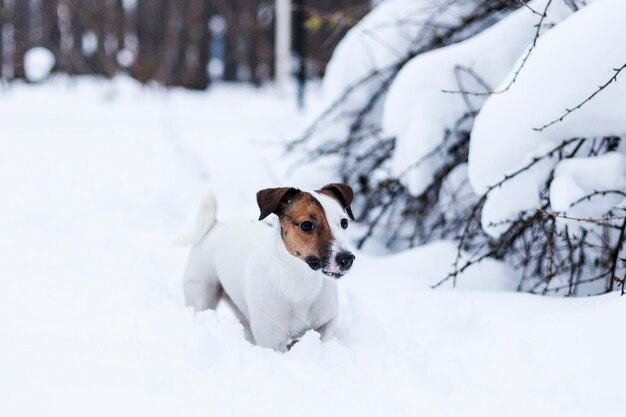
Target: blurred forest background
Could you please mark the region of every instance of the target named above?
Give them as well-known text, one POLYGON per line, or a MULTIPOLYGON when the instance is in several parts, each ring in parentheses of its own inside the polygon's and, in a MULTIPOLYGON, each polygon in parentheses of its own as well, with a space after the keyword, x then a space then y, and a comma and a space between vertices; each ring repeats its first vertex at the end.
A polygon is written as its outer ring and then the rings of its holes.
MULTIPOLYGON (((49 49, 55 56, 54 72, 72 74, 93 74, 109 77, 117 73, 126 73, 143 83, 154 81, 166 86, 179 86, 195 89, 204 89, 214 80, 249 82, 258 85, 273 78, 274 68, 275 11, 273 1, 252 0, 0 0, 0 74, 3 80, 25 79, 24 56, 29 49, 39 46, 49 49)), ((371 9, 368 0, 301 0, 293 3, 292 10, 296 22, 300 22, 306 36, 305 65, 307 77, 321 76, 335 46, 349 28, 371 9)))

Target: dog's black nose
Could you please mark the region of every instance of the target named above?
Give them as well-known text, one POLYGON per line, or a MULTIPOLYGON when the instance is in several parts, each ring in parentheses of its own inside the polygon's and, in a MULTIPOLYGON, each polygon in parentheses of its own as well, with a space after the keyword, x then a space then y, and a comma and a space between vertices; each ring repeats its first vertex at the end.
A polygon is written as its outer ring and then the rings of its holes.
POLYGON ((311 269, 316 270, 320 269, 322 265, 320 258, 312 256, 306 256, 305 261, 309 266, 311 269))
POLYGON ((342 252, 338 254, 337 253, 336 260, 337 264, 343 269, 346 270, 350 268, 355 258, 355 256, 350 252, 345 251, 347 252, 342 252))

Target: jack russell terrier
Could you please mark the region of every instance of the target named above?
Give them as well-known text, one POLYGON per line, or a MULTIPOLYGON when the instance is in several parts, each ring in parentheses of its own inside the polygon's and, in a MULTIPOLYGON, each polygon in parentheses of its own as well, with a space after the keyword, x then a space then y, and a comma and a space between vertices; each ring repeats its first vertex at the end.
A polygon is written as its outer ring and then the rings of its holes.
POLYGON ((259 221, 275 213, 279 220, 274 230, 261 223, 241 221, 216 222, 216 197, 208 196, 201 206, 196 229, 187 241, 193 245, 184 274, 184 291, 186 304, 198 310, 214 309, 222 297, 230 304, 243 325, 248 338, 260 346, 286 352, 306 331, 313 329, 319 332, 323 341, 329 339, 334 333, 337 324, 338 306, 336 281, 350 270, 355 257, 345 246, 345 237, 349 219, 354 220, 350 207, 353 196, 353 190, 346 184, 330 184, 317 191, 308 192, 289 187, 264 189, 257 193, 257 201, 260 211, 259 221))

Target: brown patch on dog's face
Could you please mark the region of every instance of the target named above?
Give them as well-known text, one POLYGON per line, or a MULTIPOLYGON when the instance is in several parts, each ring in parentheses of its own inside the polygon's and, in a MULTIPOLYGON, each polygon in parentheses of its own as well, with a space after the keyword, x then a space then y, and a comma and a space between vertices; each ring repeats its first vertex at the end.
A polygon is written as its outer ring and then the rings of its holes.
POLYGON ((312 269, 316 270, 324 267, 328 264, 333 238, 324 209, 318 200, 311 194, 307 192, 301 192, 282 207, 278 214, 281 228, 281 236, 287 251, 294 256, 306 262, 312 269))

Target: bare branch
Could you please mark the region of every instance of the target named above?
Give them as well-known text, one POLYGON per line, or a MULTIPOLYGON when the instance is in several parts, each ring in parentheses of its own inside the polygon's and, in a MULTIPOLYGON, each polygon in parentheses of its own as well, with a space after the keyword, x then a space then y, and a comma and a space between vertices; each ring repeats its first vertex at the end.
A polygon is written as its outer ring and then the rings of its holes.
MULTIPOLYGON (((624 237, 626 228, 626 216, 621 225, 620 229, 619 236, 616 243, 611 255, 611 263, 610 276, 609 287, 607 288, 608 292, 613 290, 614 281, 616 277, 616 270, 620 252, 624 241, 624 237)), ((622 294, 624 290, 624 283, 622 283, 622 294)))
POLYGON ((529 6, 527 1, 525 0, 519 0, 519 1, 522 5, 528 9, 533 13, 539 16, 542 16, 542 14, 538 12, 529 6))
POLYGON ((558 118, 538 128, 533 128, 534 131, 540 132, 553 125, 564 120, 568 116, 575 111, 579 109, 594 98, 598 94, 610 85, 612 82, 617 81, 617 77, 620 72, 626 68, 626 63, 619 68, 613 69, 614 75, 604 84, 598 87, 599 88, 584 100, 574 107, 569 109, 565 109, 565 113, 558 118))
POLYGON ((597 196, 605 196, 611 194, 622 195, 620 196, 626 197, 626 192, 619 190, 609 190, 597 191, 597 190, 582 197, 571 203, 569 207, 571 208, 585 201, 588 201, 597 196))
POLYGON ((590 223, 607 222, 617 220, 626 219, 626 215, 618 216, 612 216, 600 218, 584 218, 569 216, 561 213, 555 212, 551 212, 546 210, 540 209, 541 212, 550 217, 559 218, 581 222, 592 222, 590 223))
POLYGON ((504 176, 503 179, 487 188, 484 194, 487 194, 492 191, 492 190, 501 186, 506 182, 523 172, 531 168, 539 162, 549 157, 551 157, 557 152, 564 149, 572 143, 578 142, 578 147, 587 140, 584 138, 573 138, 564 141, 560 144, 547 152, 539 156, 532 159, 531 162, 519 169, 511 173, 504 176))
POLYGON ((501 94, 509 90, 513 85, 517 81, 518 77, 535 48, 536 48, 537 42, 540 36, 540 32, 544 21, 547 16, 548 10, 553 0, 548 0, 540 19, 536 26, 536 31, 531 44, 516 70, 513 72, 513 76, 509 82, 504 88, 495 91, 479 92, 447 90, 441 90, 445 93, 470 95, 479 96, 487 96, 497 94, 501 94))

